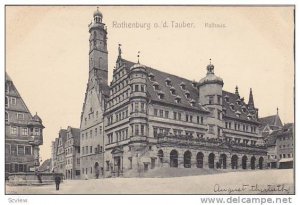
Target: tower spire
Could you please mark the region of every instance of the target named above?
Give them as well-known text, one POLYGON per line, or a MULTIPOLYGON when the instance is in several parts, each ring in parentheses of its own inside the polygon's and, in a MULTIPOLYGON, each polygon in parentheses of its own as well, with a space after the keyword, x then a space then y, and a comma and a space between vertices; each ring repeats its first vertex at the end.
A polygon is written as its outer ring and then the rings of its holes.
POLYGON ((210 62, 208 66, 207 64, 207 74, 214 74, 214 66, 215 65, 211 64, 211 57, 209 60, 210 62))
POLYGON ((238 97, 239 96, 239 92, 238 87, 237 85, 235 88, 235 93, 238 97))
POLYGON ((118 44, 118 57, 121 58, 122 51, 121 48, 122 45, 120 44, 118 44))
POLYGON ((248 103, 248 109, 250 110, 254 110, 255 106, 254 105, 254 101, 253 97, 252 88, 250 88, 249 98, 248 103))
POLYGON ((277 115, 279 115, 279 108, 277 106, 277 115))
POLYGON ((138 62, 137 62, 139 65, 140 61, 139 62, 140 55, 140 51, 138 51, 138 56, 137 54, 138 62))

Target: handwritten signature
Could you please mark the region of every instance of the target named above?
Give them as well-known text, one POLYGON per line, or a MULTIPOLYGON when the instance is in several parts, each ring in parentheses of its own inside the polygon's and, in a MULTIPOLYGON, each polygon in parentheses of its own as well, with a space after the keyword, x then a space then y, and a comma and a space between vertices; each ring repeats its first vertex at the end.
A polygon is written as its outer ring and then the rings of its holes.
POLYGON ((214 187, 214 192, 217 193, 225 193, 229 194, 245 192, 252 192, 264 194, 269 193, 276 193, 280 192, 285 193, 289 193, 290 191, 290 187, 284 184, 271 184, 263 185, 253 184, 255 185, 246 184, 231 186, 222 186, 219 184, 215 184, 214 187))

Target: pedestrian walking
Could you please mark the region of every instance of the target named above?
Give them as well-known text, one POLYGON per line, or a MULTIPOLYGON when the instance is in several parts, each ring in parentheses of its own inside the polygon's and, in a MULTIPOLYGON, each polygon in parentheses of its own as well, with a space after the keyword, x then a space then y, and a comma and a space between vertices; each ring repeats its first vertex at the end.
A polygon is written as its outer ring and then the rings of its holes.
POLYGON ((61 177, 58 175, 56 175, 55 178, 56 190, 59 190, 59 186, 61 181, 61 177))

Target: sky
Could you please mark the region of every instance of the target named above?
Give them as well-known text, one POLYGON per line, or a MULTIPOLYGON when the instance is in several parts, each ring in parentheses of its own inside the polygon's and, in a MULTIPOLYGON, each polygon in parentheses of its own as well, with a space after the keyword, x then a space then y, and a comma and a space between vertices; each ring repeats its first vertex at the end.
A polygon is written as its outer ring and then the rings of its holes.
MULTIPOLYGON (((137 61, 137 54, 140 50, 140 63, 157 69, 192 80, 199 81, 206 73, 206 67, 210 58, 215 67, 215 74, 223 78, 224 84, 223 90, 234 92, 235 86, 239 86, 239 94, 248 101, 250 87, 253 91, 255 105, 259 110, 260 117, 276 114, 277 106, 283 123, 294 122, 294 26, 293 7, 252 7, 170 6, 161 7, 155 6, 100 6, 99 10, 103 13, 103 22, 107 25, 108 37, 109 82, 111 81, 113 68, 118 54, 118 43, 122 44, 122 57, 128 60, 137 61), (130 23, 141 25, 150 25, 150 27, 134 28, 124 27, 130 23), (174 24, 183 22, 191 27, 177 28, 174 24)), ((6 70, 12 79, 22 97, 32 114, 36 112, 42 118, 44 126, 44 143, 41 147, 40 155, 43 161, 51 157, 51 143, 58 135, 59 129, 69 126, 79 127, 82 108, 88 75, 88 56, 89 38, 88 25, 92 20, 96 6, 6 6, 6 70)))

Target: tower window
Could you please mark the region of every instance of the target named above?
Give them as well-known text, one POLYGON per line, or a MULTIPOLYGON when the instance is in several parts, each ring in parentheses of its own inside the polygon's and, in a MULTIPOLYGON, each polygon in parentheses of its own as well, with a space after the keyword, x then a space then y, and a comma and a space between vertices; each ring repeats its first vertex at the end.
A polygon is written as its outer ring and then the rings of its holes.
POLYGON ((214 97, 213 96, 209 96, 209 104, 213 104, 214 102, 214 97))

